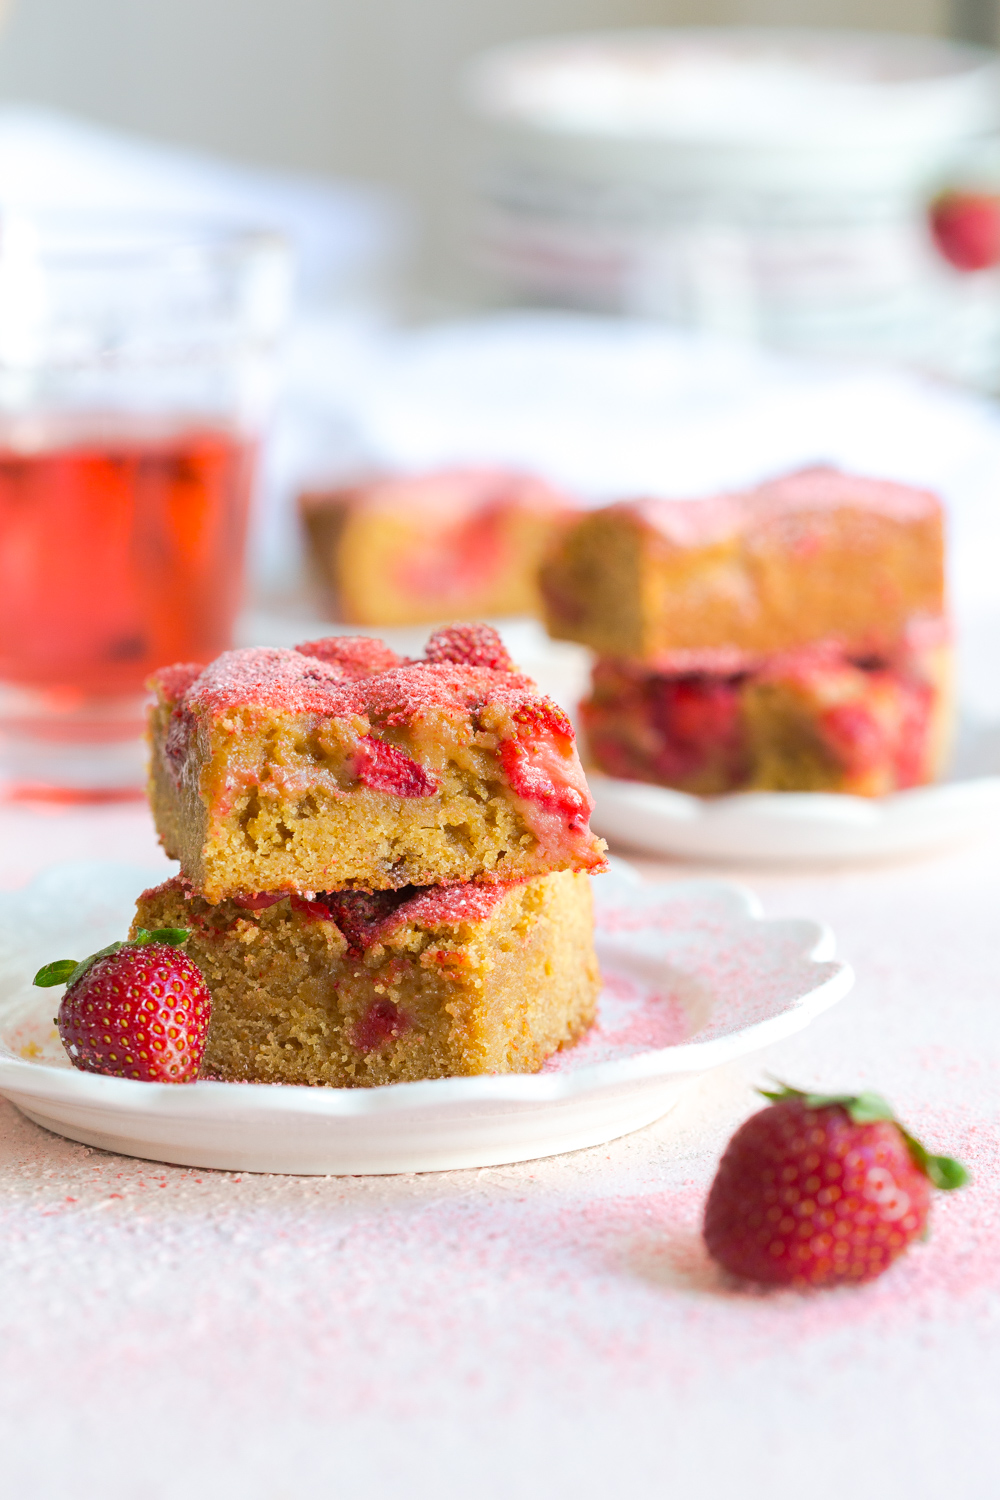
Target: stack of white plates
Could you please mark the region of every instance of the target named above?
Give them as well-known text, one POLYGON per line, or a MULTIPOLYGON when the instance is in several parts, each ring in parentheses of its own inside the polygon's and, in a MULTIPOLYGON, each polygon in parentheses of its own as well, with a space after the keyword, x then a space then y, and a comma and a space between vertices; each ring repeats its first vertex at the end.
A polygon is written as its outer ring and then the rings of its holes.
POLYGON ((1000 318, 997 277, 959 275, 937 257, 926 226, 927 201, 998 126, 1000 95, 997 55, 928 38, 776 30, 702 29, 595 34, 516 45, 490 52, 472 65, 464 93, 479 128, 477 258, 515 295, 670 319, 804 350, 893 356, 960 376, 987 378, 1000 318))

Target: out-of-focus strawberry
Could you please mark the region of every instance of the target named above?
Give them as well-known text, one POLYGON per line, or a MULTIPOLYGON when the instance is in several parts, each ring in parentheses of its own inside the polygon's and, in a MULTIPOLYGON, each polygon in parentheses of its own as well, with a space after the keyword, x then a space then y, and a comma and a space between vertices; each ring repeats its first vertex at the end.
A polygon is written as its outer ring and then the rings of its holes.
POLYGON ((950 1158, 930 1155, 898 1122, 888 1102, 872 1092, 840 1097, 807 1093, 781 1085, 776 1091, 761 1091, 773 1104, 748 1119, 732 1138, 724 1154, 708 1198, 703 1232, 710 1254, 731 1273, 758 1282, 805 1288, 869 1281, 883 1272, 926 1228, 932 1187, 954 1189, 969 1181, 965 1168, 950 1158))
POLYGON ((957 191, 950 191, 939 196, 930 207, 930 226, 937 249, 955 268, 970 272, 986 269, 1000 264, 1000 195, 957 191))

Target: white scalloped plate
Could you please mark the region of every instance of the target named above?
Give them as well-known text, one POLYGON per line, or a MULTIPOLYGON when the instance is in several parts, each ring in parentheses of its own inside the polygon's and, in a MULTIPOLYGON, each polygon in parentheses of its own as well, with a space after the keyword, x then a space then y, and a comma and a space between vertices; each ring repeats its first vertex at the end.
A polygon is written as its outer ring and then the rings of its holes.
POLYGON ((102 863, 57 866, 22 891, 0 894, 0 1090, 34 1121, 62 1135, 112 1151, 174 1163, 229 1170, 315 1174, 393 1173, 487 1166, 541 1157, 602 1143, 649 1124, 666 1113, 693 1077, 797 1031, 846 993, 854 981, 850 968, 833 960, 833 934, 810 920, 763 920, 753 897, 735 885, 707 880, 645 885, 627 865, 615 860, 612 872, 596 879, 597 941, 606 983, 596 1027, 578 1046, 559 1054, 537 1075, 445 1079, 353 1090, 207 1082, 184 1086, 147 1084, 77 1072, 70 1067, 50 1021, 61 992, 32 989, 31 975, 44 960, 95 950, 126 930, 138 892, 156 877, 130 866, 102 863))
POLYGON ((1000 774, 987 774, 1000 770, 1000 725, 964 723, 949 778, 935 785, 873 799, 837 794, 803 793, 748 793, 704 799, 653 785, 587 774, 596 805, 591 825, 603 837, 639 850, 662 855, 715 860, 780 861, 807 862, 888 857, 917 853, 1000 831, 1000 774))

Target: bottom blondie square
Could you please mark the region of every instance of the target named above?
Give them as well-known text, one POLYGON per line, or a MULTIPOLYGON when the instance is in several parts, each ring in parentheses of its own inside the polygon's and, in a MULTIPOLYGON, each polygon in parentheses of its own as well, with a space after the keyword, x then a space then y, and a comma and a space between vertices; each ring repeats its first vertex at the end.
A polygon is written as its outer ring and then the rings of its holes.
POLYGON ((753 790, 838 792, 875 797, 931 782, 939 773, 949 745, 951 720, 950 651, 943 629, 913 631, 895 653, 865 658, 849 656, 840 646, 824 644, 769 656, 760 661, 706 669, 652 668, 640 663, 604 658, 594 668, 592 692, 580 709, 592 767, 614 777, 655 783, 699 795, 753 790))
POLYGON ((591 891, 587 875, 560 872, 519 882, 327 893, 308 899, 299 895, 244 897, 210 905, 179 876, 139 897, 135 928, 187 927, 186 951, 202 971, 212 995, 212 1013, 202 1075, 219 1079, 351 1087, 460 1075, 535 1072, 552 1052, 577 1040, 594 1019, 601 980, 593 948, 591 891))

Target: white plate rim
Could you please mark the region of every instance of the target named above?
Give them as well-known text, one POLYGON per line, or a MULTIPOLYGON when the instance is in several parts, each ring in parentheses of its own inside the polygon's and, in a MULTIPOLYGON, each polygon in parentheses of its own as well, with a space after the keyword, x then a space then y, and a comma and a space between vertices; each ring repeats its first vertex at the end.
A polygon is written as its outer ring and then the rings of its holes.
POLYGON ((1000 822, 1000 775, 983 775, 898 792, 876 799, 847 794, 807 792, 741 792, 707 799, 650 783, 612 778, 590 770, 588 778, 596 806, 591 825, 605 837, 635 849, 673 857, 803 863, 870 858, 931 849, 984 832, 1000 822), (650 820, 644 828, 633 825, 636 816, 650 820))

